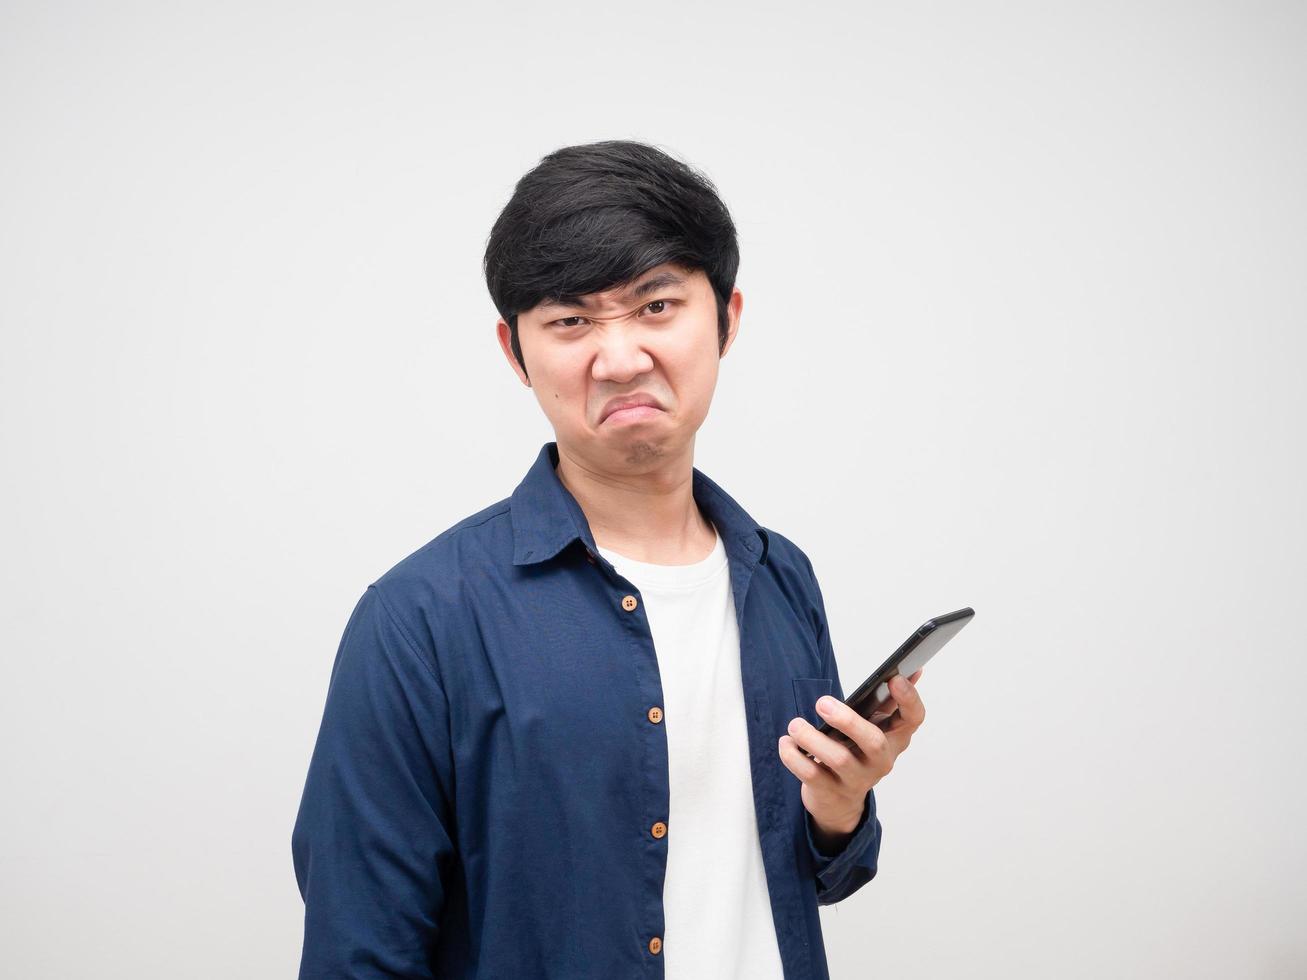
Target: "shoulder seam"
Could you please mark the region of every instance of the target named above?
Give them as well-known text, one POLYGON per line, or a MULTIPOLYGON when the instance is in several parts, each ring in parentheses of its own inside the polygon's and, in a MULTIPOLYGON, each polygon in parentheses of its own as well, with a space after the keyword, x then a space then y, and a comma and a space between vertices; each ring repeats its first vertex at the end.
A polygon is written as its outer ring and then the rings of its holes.
POLYGON ((474 524, 460 524, 451 529, 460 531, 478 527, 511 511, 511 504, 505 503, 503 507, 474 524))
POLYGON ((458 533, 479 527, 491 521, 511 512, 511 504, 505 503, 503 507, 473 524, 463 523, 476 515, 471 515, 447 529, 428 544, 434 544, 436 540, 446 535, 453 536, 458 533))
POLYGON ((506 502, 503 507, 473 524, 464 523, 476 515, 470 515, 448 527, 397 562, 370 582, 369 588, 383 582, 400 568, 421 556, 430 553, 461 532, 471 530, 509 513, 511 509, 506 502))
POLYGON ((436 670, 421 653, 415 641, 408 631, 394 614, 388 601, 374 583, 367 588, 374 592, 383 611, 402 639, 412 655, 418 660, 440 688, 444 691, 444 684, 436 670))

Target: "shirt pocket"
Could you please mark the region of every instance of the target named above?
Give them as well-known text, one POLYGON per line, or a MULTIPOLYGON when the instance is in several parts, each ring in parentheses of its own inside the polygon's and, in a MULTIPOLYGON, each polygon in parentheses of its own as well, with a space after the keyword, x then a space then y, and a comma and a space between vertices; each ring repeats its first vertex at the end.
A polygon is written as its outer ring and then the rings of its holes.
POLYGON ((825 721, 816 710, 815 703, 821 696, 832 693, 832 679, 821 677, 793 678, 793 691, 797 713, 815 727, 820 727, 825 721))

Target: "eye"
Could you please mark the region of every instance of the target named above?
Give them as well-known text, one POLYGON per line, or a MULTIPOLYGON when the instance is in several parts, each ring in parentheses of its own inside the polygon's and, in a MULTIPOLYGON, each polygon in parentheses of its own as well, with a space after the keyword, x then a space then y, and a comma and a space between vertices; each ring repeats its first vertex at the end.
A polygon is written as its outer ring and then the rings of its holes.
MULTIPOLYGON (((660 299, 645 304, 641 309, 641 314, 647 314, 651 316, 658 317, 671 312, 671 308, 675 305, 676 300, 660 299)), ((548 322, 545 326, 566 329, 580 325, 586 318, 582 316, 570 316, 548 322)))

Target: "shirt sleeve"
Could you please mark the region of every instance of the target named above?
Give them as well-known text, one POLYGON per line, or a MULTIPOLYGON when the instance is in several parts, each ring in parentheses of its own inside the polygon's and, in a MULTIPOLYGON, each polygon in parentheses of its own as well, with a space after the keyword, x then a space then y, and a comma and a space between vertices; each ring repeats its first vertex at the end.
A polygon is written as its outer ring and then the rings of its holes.
POLYGON ((365 591, 348 621, 332 669, 320 726, 291 839, 294 867, 305 910, 300 978, 432 977, 432 963, 455 852, 451 815, 453 778, 447 703, 433 659, 425 658, 391 614, 375 584, 365 591))
MULTIPOLYGON (((877 816, 874 788, 867 794, 861 819, 843 849, 836 855, 822 854, 814 840, 811 814, 804 810, 805 830, 817 882, 818 905, 835 904, 851 895, 872 879, 877 872, 882 826, 877 816)), ((832 695, 842 701, 844 696, 829 631, 823 597, 810 561, 804 555, 804 560, 810 572, 819 616, 818 642, 826 677, 832 680, 832 695)))

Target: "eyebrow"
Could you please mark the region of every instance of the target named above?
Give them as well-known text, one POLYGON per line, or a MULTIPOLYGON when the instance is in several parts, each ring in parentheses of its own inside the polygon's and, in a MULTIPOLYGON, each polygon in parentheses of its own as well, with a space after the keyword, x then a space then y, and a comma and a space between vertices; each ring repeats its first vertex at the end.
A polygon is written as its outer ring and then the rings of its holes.
MULTIPOLYGON (((686 280, 672 271, 664 271, 631 288, 627 294, 627 299, 638 299, 658 290, 673 286, 685 285, 686 280)), ((591 305, 584 297, 571 294, 561 294, 540 305, 542 310, 550 310, 555 308, 574 307, 587 308, 591 305)))

